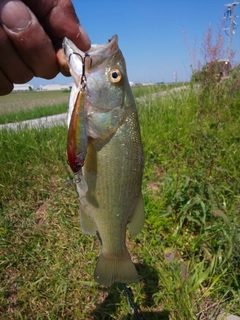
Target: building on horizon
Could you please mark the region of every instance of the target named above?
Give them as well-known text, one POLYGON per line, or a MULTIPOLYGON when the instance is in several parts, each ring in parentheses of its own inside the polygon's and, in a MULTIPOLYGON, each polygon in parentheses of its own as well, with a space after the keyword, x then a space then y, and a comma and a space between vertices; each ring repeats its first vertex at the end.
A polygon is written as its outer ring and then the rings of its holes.
POLYGON ((54 84, 40 85, 38 90, 43 91, 52 91, 67 90, 71 90, 73 85, 72 83, 70 84, 54 84))
POLYGON ((24 84, 14 84, 13 92, 22 92, 29 91, 33 91, 34 89, 33 85, 32 85, 28 83, 24 84))

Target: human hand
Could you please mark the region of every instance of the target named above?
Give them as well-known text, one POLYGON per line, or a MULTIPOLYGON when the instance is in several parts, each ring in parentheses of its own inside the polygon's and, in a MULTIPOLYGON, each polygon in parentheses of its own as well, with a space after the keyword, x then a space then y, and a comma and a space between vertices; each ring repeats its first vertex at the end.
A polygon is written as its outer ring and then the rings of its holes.
POLYGON ((83 51, 87 51, 90 47, 90 41, 87 34, 80 24, 71 1, 72 0, 0 0, 0 95, 4 95, 10 93, 13 88, 13 83, 26 83, 35 76, 50 79, 54 78, 60 70, 65 75, 70 75, 63 51, 61 48, 61 41, 65 36, 69 38, 83 51))

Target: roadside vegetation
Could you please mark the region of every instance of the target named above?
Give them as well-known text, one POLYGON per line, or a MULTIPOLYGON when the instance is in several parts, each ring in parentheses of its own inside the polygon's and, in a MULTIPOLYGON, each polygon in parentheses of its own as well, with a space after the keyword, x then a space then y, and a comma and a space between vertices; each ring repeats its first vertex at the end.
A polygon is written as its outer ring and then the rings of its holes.
MULTIPOLYGON (((192 82, 184 90, 176 92, 171 91, 166 95, 155 94, 160 86, 133 88, 135 97, 145 96, 137 102, 145 156, 145 166, 143 189, 146 214, 145 228, 137 237, 128 241, 129 250, 138 270, 141 279, 139 283, 128 286, 139 309, 143 319, 185 320, 194 319, 205 320, 214 319, 222 312, 240 315, 240 198, 239 181, 240 137, 239 132, 240 82, 239 72, 222 84, 211 81, 208 86, 192 82)), ((100 287, 93 279, 93 273, 101 246, 98 239, 84 234, 80 229, 77 196, 73 185, 68 181, 71 176, 65 157, 67 129, 64 125, 51 128, 25 129, 18 131, 0 130, 0 257, 0 314, 2 319, 134 319, 133 312, 120 285, 116 284, 109 288, 100 287)))

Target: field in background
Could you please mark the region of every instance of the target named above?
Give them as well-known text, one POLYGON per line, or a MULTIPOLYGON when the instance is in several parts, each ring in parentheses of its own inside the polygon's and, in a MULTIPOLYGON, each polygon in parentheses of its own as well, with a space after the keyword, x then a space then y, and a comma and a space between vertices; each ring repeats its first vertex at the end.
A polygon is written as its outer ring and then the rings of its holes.
MULTIPOLYGON (((66 91, 41 91, 19 92, 13 92, 9 95, 4 96, 0 96, 0 124, 10 123, 39 118, 58 114, 67 112, 67 108, 70 91, 64 90, 66 91)), ((167 85, 158 85, 151 87, 152 91, 154 87, 154 92, 162 92, 171 88, 180 86, 180 84, 171 84, 167 85)), ((146 91, 149 87, 137 86, 132 88, 134 93, 137 98, 145 95, 146 91)))
POLYGON ((28 92, 14 92, 8 95, 4 96, 0 96, 0 124, 2 124, 21 121, 38 118, 62 113, 67 112, 68 99, 70 92, 68 91, 32 91, 28 92))
POLYGON ((0 96, 0 114, 3 114, 13 112, 18 112, 18 111, 34 109, 36 107, 43 106, 47 106, 58 105, 63 103, 67 103, 70 91, 31 91, 29 92, 12 92, 10 95, 0 96))
MULTIPOLYGON (((133 88, 135 97, 145 97, 137 102, 145 155, 145 166, 143 190, 146 213, 145 229, 134 239, 128 241, 132 259, 136 263, 141 280, 138 284, 128 286, 131 291, 144 319, 214 320, 221 311, 240 315, 240 221, 239 162, 240 156, 239 113, 240 97, 239 86, 233 89, 232 82, 218 85, 198 87, 190 84, 187 89, 162 96, 157 93, 161 86, 133 88)), ((0 314, 7 319, 133 319, 132 310, 120 286, 116 284, 109 288, 102 287, 93 281, 93 273, 101 247, 97 238, 83 234, 79 224, 78 201, 74 186, 65 181, 71 176, 66 160, 66 143, 67 129, 64 125, 53 128, 0 132, 0 200, 0 238, 1 262, 0 287, 0 314)))

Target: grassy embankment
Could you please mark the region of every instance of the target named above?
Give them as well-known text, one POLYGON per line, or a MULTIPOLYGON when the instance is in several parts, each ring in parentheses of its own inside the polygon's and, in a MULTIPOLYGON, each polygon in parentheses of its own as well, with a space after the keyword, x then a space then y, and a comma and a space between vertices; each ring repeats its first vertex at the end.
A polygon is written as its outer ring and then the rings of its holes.
MULTIPOLYGON (((201 319, 210 319, 221 310, 240 315, 240 262, 239 141, 239 114, 240 90, 231 91, 227 84, 220 87, 204 88, 197 91, 191 85, 188 90, 162 97, 150 95, 158 88, 134 88, 134 95, 139 96, 145 95, 146 99, 138 102, 139 117, 145 154, 145 167, 143 190, 146 212, 145 228, 135 239, 130 240, 129 249, 137 266, 141 280, 138 284, 129 286, 144 319, 174 319, 178 320, 201 319)), ((0 292, 0 315, 5 319, 132 319, 132 311, 120 286, 116 284, 109 288, 103 288, 93 281, 93 273, 100 248, 97 238, 83 234, 79 225, 78 201, 74 188, 64 182, 69 172, 65 156, 67 128, 62 126, 46 129, 0 132, 0 196, 1 200, 0 215, 1 269, 0 292)))

